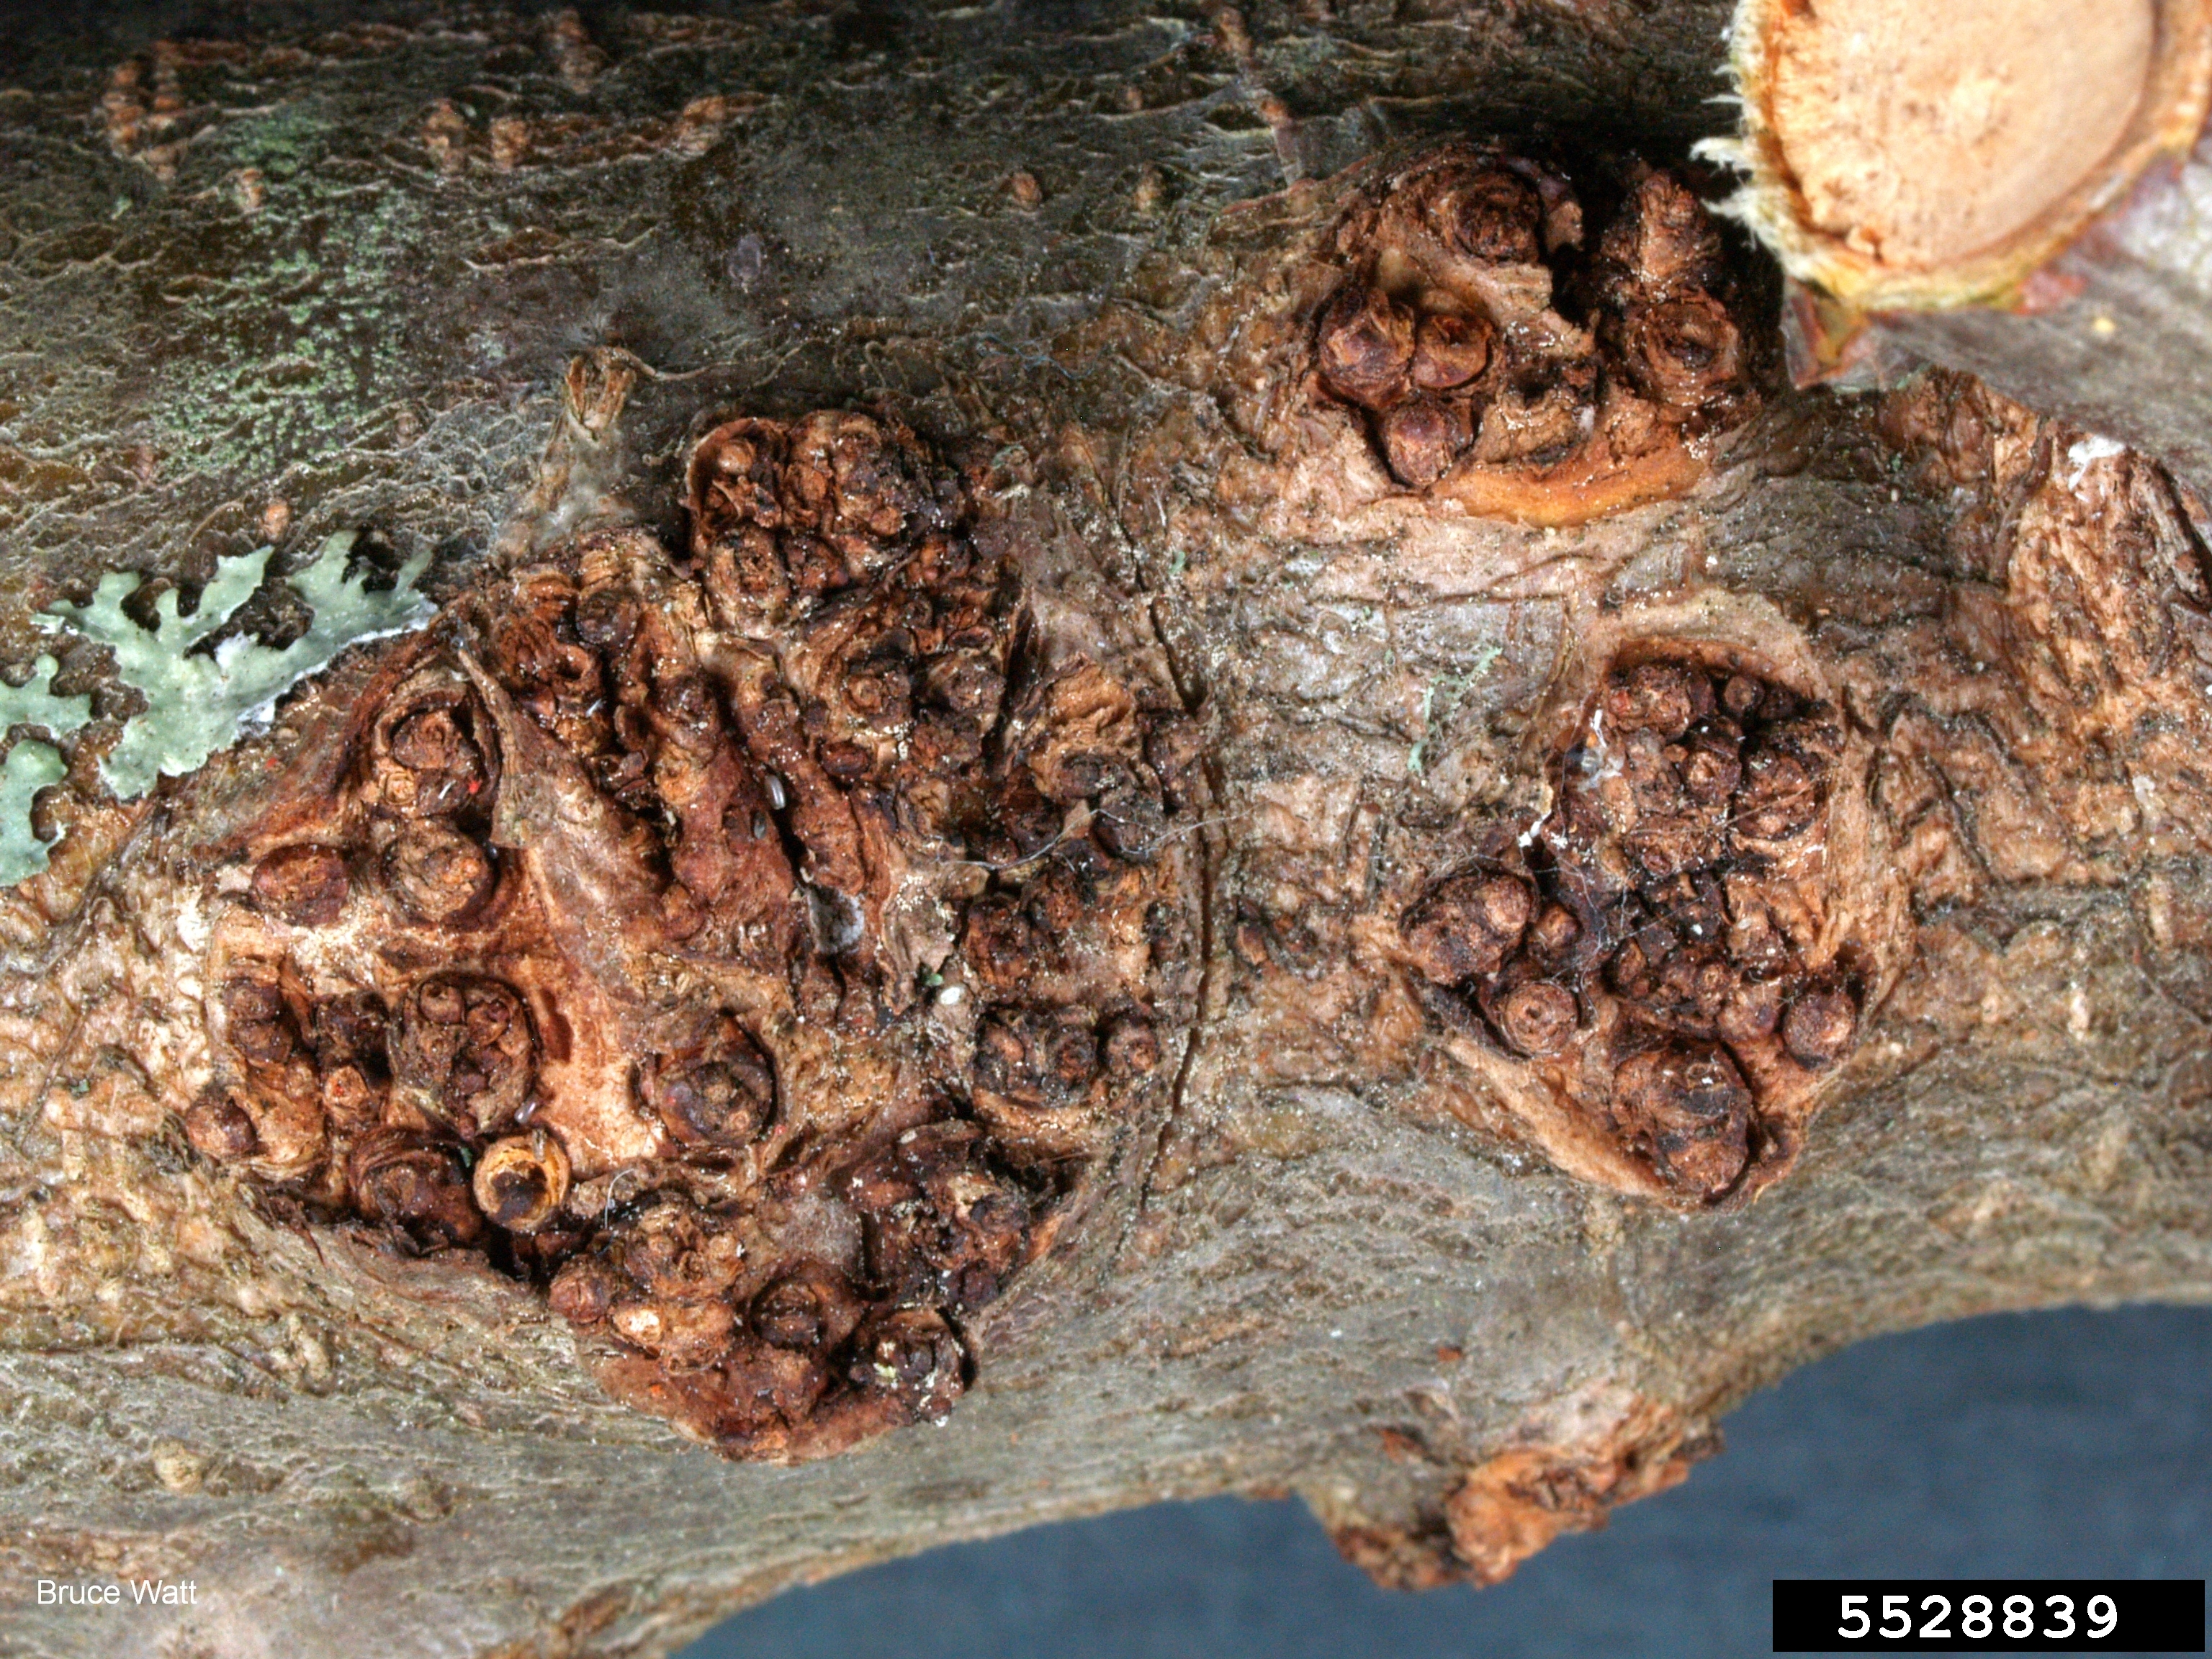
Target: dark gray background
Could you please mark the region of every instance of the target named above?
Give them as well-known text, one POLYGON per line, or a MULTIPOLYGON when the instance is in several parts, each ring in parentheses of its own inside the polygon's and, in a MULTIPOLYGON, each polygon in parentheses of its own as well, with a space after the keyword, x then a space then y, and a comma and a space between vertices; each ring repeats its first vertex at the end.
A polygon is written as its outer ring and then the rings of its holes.
POLYGON ((1698 1658, 1767 1653, 1769 1580, 1777 1577, 2206 1577, 2212 1557, 2212 1309, 2130 1309, 1989 1317, 1865 1344, 1805 1368, 1726 1419, 1728 1449, 1669 1494, 1623 1509, 1604 1533, 1564 1539, 1498 1588, 1407 1595, 1380 1591, 1342 1560, 1300 1504, 1224 1500, 1161 1506, 935 1552, 787 1594, 726 1623, 687 1650, 683 1659, 1304 1659, 1307 1656, 1480 1656, 1482 1659, 1698 1658))

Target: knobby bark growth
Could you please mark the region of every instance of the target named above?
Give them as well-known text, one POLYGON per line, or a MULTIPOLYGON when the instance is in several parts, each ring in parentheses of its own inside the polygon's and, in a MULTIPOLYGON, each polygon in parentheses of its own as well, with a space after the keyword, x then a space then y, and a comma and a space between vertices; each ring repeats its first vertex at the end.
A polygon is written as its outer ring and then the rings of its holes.
MULTIPOLYGON (((57 643, 35 618, 123 568, 188 590, 265 544, 293 568, 343 530, 386 573, 430 550, 431 626, 350 650, 245 743, 134 803, 103 793, 98 763, 138 710, 94 647, 62 652, 53 690, 95 700, 38 813, 54 861, 0 902, 0 1239, 9 1642, 36 1654, 349 1651, 369 1625, 395 1653, 652 1653, 781 1584, 937 1542, 1166 1496, 1293 1492, 1385 1583, 1493 1582, 1553 1537, 1684 1477, 1744 1393, 1843 1341, 1988 1309, 2207 1291, 2204 1020, 2212 1018, 2212 573, 2195 472, 2148 389, 2132 451, 2020 384, 1870 357, 1884 383, 1792 389, 1782 313, 1810 301, 1708 209, 1726 182, 1689 157, 1722 52, 1718 8, 1474 8, 760 9, 696 16, 437 10, 18 50, 0 97, 0 516, 10 682, 57 643), (196 1605, 104 1615, 29 1603, 38 1577, 193 1579, 196 1605)), ((224 631, 281 643, 308 622, 274 581, 224 631)), ((2024 322, 1882 319, 1893 339, 2024 322)), ((1930 198, 1893 188, 1875 205, 1928 232, 1930 198)))

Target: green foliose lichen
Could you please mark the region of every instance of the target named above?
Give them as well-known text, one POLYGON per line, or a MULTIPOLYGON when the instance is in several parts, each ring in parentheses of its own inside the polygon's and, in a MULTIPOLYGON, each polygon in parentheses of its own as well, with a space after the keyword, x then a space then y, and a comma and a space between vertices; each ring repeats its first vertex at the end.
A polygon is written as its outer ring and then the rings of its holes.
POLYGON ((236 739, 244 724, 264 716, 276 698, 353 643, 408 630, 425 622, 434 607, 412 586, 428 561, 426 553, 405 568, 393 588, 378 592, 345 574, 353 532, 331 536, 313 562, 288 580, 314 612, 307 632, 282 649, 271 649, 243 633, 222 641, 210 653, 194 649, 219 631, 260 586, 272 549, 222 559, 193 617, 181 618, 173 589, 155 601, 155 629, 141 628, 123 609, 143 580, 128 573, 110 573, 85 606, 57 605, 43 626, 71 630, 114 650, 117 677, 144 695, 149 707, 129 722, 119 742, 101 763, 103 780, 122 799, 141 796, 161 775, 181 776, 236 739))
MULTIPOLYGON (((51 743, 27 736, 11 744, 0 771, 0 885, 12 885, 47 867, 47 849, 31 830, 31 811, 37 793, 62 781, 67 767, 60 753, 51 743)), ((54 737, 65 736, 82 727, 92 717, 89 696, 60 696, 52 693, 52 681, 58 668, 55 658, 43 655, 21 688, 0 684, 0 730, 26 726, 43 729, 54 737)))
MULTIPOLYGON (((103 781, 122 799, 143 795, 161 776, 183 776, 269 715, 277 697, 352 644, 410 630, 425 623, 435 608, 413 586, 428 562, 426 553, 406 566, 392 588, 379 592, 346 574, 354 534, 331 536, 309 565, 286 580, 313 613, 306 632, 281 649, 263 645, 248 634, 234 635, 203 651, 263 583, 271 548, 222 559, 192 617, 182 617, 174 590, 157 599, 152 629, 138 624, 124 609, 144 579, 129 573, 110 573, 85 605, 58 605, 39 621, 49 632, 70 632, 112 649, 117 678, 142 693, 147 707, 127 721, 119 739, 100 764, 103 781)), ((27 738, 15 743, 0 772, 0 884, 12 884, 46 867, 47 853, 31 827, 29 806, 37 791, 59 781, 65 769, 50 744, 27 738)), ((91 719, 89 697, 54 697, 50 690, 56 661, 47 656, 21 689, 0 685, 0 726, 40 726, 57 738, 79 729, 91 719)))

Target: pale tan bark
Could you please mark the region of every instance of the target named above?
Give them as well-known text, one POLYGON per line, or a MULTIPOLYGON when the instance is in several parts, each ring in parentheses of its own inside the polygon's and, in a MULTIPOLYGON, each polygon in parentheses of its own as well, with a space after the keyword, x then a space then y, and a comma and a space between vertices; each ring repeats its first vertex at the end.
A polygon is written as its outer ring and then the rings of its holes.
POLYGON ((2203 490, 2212 483, 2203 440, 2204 251, 2196 227, 2208 188, 2203 121, 2212 82, 2212 15, 2197 0, 2031 8, 1969 5, 1917 12, 1875 1, 1814 9, 1744 0, 1733 28, 1732 70, 1745 100, 1742 130, 1708 146, 1741 170, 1734 210, 1778 256, 1793 281, 1786 306, 1793 371, 1802 383, 1875 385, 1934 362, 1982 375, 2007 394, 2160 456, 2203 490))

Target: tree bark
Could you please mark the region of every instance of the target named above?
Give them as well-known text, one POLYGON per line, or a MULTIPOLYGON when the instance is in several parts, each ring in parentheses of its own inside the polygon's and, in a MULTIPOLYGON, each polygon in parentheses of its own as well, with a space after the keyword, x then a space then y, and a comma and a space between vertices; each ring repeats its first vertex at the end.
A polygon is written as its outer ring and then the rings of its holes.
MULTIPOLYGON (((1676 162, 1710 121, 1723 8, 1515 5, 1484 9, 756 9, 702 18, 434 15, 77 56, 25 52, 1 94, 0 645, 19 667, 49 646, 33 617, 118 568, 190 586, 266 540, 292 562, 341 529, 431 565, 433 597, 459 602, 592 526, 632 523, 680 554, 691 444, 719 420, 868 406, 965 466, 979 544, 1007 550, 1039 639, 1139 685, 1200 738, 1170 853, 1192 916, 1188 980, 1160 1004, 1162 1064, 1058 1212, 1050 1247, 963 1328, 975 1378, 949 1416, 793 1468, 722 1460, 603 1389, 610 1346, 556 1318, 526 1276, 330 1224, 210 1157, 182 1126, 210 1048, 191 905, 221 843, 307 775, 404 644, 349 655, 258 738, 132 808, 103 797, 96 763, 130 708, 96 652, 68 658, 59 685, 102 695, 45 817, 69 830, 52 871, 7 898, 0 1167, 7 1646, 27 1654, 350 1652, 366 1628, 392 1654, 653 1654, 780 1587, 938 1543, 1171 1496, 1299 1492, 1358 1561, 1392 1583, 1497 1578, 1554 1534, 1682 1477, 1734 1401, 1809 1358, 1872 1334, 1991 1310, 2212 1293, 2205 1138, 2212 599, 2201 501, 2159 464, 1947 374, 1864 395, 1781 385, 1770 283, 1738 251, 1747 396, 1685 428, 1663 485, 1614 492, 1461 469, 1416 487, 1315 361, 1331 297, 1388 272, 1340 234, 1385 235, 1402 183, 1486 164, 1434 145, 1468 136, 1560 151, 1585 194, 1645 201, 1620 153, 1676 162), (1568 837, 1595 709, 1651 663, 1700 696, 1772 685, 1822 731, 1823 858, 1790 878, 1830 921, 1855 1027, 1833 1056, 1799 1032, 1751 1082, 1771 1157, 1733 1197, 1625 1146, 1626 1105, 1592 1116, 1589 1079, 1511 1046, 1498 963, 1437 969, 1424 926, 1454 878, 1501 870, 1540 897, 1621 841, 1568 837), (37 1579, 191 1581, 194 1604, 103 1613, 37 1605, 37 1579)), ((299 628, 273 585, 244 621, 270 638, 299 628)), ((1577 994, 1641 1006, 1619 957, 1577 994)))

